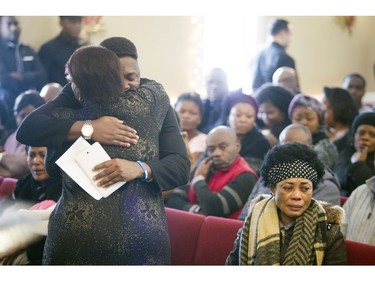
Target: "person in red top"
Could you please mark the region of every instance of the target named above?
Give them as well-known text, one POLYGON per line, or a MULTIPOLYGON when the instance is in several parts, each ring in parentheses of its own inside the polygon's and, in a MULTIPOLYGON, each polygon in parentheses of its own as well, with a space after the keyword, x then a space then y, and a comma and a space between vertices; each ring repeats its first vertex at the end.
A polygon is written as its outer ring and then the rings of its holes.
POLYGON ((183 186, 176 189, 172 194, 167 203, 168 207, 174 208, 205 215, 234 218, 237 218, 246 200, 257 180, 258 176, 250 167, 244 158, 239 155, 241 146, 237 139, 236 133, 232 128, 225 126, 218 126, 210 131, 207 138, 207 149, 208 157, 201 161, 193 173, 193 178, 189 185, 183 186))

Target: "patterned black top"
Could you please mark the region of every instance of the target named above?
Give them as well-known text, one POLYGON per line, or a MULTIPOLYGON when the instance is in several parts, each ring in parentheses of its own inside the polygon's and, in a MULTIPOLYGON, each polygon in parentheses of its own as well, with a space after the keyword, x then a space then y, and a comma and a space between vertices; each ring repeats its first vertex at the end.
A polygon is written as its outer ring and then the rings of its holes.
MULTIPOLYGON (((150 184, 137 179, 127 183, 108 197, 97 201, 89 195, 81 188, 66 174, 62 171, 63 185, 62 196, 50 217, 49 230, 45 248, 43 264, 116 265, 153 265, 170 264, 170 250, 168 233, 161 192, 155 193, 149 188, 150 184)), ((138 160, 144 161, 159 158, 159 136, 163 121, 171 104, 161 84, 148 79, 141 87, 134 91, 128 91, 115 103, 108 105, 99 104, 76 110, 61 108, 54 111, 55 118, 71 118, 72 114, 76 120, 95 119, 104 115, 111 115, 125 121, 127 125, 135 129, 140 137, 138 144, 127 148, 106 145, 102 145, 111 158, 121 158, 133 161, 138 160)), ((64 143, 62 148, 48 148, 47 162, 55 161, 72 143, 64 143)))

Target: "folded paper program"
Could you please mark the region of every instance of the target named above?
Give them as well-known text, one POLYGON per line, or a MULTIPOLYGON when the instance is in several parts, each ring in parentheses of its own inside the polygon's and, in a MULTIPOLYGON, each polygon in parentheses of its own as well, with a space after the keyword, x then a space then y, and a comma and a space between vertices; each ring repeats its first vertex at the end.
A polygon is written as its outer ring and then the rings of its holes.
POLYGON ((125 181, 116 183, 106 188, 98 187, 94 180, 92 178, 97 172, 93 172, 92 169, 94 166, 110 159, 110 157, 99 143, 95 142, 92 146, 84 139, 81 136, 55 163, 78 184, 83 189, 96 200, 107 197, 126 183, 125 181))

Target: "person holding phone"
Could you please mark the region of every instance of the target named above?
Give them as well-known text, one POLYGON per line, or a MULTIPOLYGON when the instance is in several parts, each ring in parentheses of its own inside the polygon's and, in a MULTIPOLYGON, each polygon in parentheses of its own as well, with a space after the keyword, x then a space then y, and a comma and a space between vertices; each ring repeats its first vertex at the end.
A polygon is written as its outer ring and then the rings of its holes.
POLYGON ((174 208, 205 215, 234 218, 237 218, 241 210, 258 178, 257 174, 251 169, 244 158, 239 155, 241 146, 233 129, 226 126, 218 126, 210 131, 207 137, 207 152, 208 156, 200 162, 196 169, 192 172, 193 178, 189 185, 183 186, 175 189, 167 202, 167 207, 174 208))

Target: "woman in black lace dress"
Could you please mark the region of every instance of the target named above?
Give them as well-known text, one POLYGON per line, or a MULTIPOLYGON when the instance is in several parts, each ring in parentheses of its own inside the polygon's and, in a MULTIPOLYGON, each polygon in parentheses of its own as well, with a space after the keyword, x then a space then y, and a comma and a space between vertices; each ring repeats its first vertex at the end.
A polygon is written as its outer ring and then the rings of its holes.
MULTIPOLYGON (((164 118, 170 105, 169 99, 161 85, 149 79, 139 88, 124 92, 124 88, 119 59, 114 53, 104 48, 91 46, 78 49, 72 56, 67 65, 68 78, 71 79, 73 89, 84 108, 76 110, 65 108, 58 108, 53 112, 54 118, 73 118, 77 120, 92 120, 104 115, 110 115, 126 121, 127 124, 136 130, 140 138, 137 144, 127 148, 118 146, 102 145, 112 160, 108 161, 107 168, 112 169, 114 174, 118 172, 117 165, 118 161, 128 161, 128 169, 124 172, 127 183, 108 197, 96 200, 89 195, 66 174, 62 171, 63 183, 63 191, 60 199, 51 215, 43 262, 45 264, 72 264, 91 265, 108 264, 112 265, 123 264, 131 265, 140 264, 170 264, 170 247, 162 197, 160 192, 153 190, 141 167, 136 161, 145 161, 159 158, 159 135, 164 118)), ((62 147, 49 148, 47 161, 55 161, 73 143, 65 142, 62 147)))

